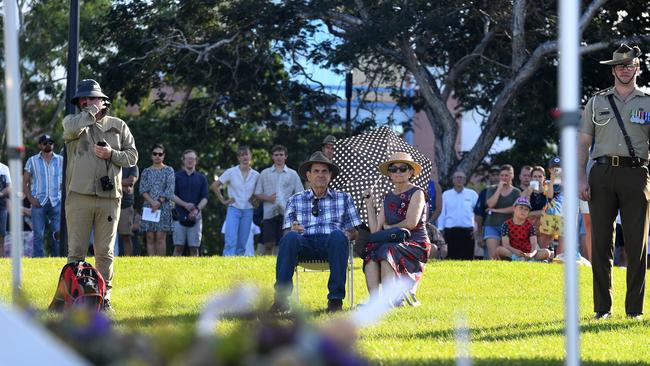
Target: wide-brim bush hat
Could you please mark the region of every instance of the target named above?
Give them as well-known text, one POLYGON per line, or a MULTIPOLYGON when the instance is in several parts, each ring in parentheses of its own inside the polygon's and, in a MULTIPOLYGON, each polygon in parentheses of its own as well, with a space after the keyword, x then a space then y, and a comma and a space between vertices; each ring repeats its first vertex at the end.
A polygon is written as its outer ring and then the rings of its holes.
POLYGON ((311 166, 315 163, 319 163, 328 165, 331 173, 331 179, 333 179, 340 173, 340 168, 324 155, 321 151, 318 151, 313 153, 310 157, 308 161, 304 162, 299 168, 299 174, 303 179, 307 179, 306 173, 310 170, 311 166))
POLYGON ((383 174, 387 176, 389 175, 388 168, 391 165, 397 163, 403 163, 409 165, 414 172, 413 177, 418 176, 422 170, 422 166, 414 160, 410 154, 405 152, 394 152, 387 161, 380 164, 378 170, 383 174))
POLYGON ((109 97, 103 93, 101 87, 98 82, 92 79, 84 79, 79 82, 76 93, 71 100, 71 103, 76 105, 80 97, 98 97, 108 101, 109 97))
POLYGON ((630 47, 625 44, 621 44, 613 53, 612 59, 603 61, 600 61, 600 64, 610 65, 614 65, 625 64, 630 62, 637 58, 641 55, 641 51, 638 46, 630 47))

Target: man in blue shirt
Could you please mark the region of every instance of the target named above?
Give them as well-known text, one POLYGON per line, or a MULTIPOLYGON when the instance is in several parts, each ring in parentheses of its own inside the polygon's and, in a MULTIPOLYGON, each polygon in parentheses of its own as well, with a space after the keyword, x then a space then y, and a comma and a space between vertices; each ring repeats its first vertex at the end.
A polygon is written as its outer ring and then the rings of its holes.
MULTIPOLYGON (((31 205, 32 228, 34 235, 34 257, 44 257, 44 236, 46 221, 52 233, 58 233, 60 229, 62 169, 63 157, 53 152, 54 141, 49 135, 43 134, 38 141, 39 153, 30 157, 27 161, 24 169, 23 190, 31 205)), ((59 242, 53 234, 52 237, 51 256, 59 256, 59 242)))
POLYGON ((299 260, 328 260, 330 268, 330 275, 328 285, 329 290, 327 312, 342 311, 342 301, 345 296, 346 270, 349 252, 347 231, 352 236, 355 229, 361 223, 350 194, 328 189, 328 184, 339 172, 339 167, 332 163, 321 151, 313 153, 309 160, 300 166, 298 173, 310 183, 310 189, 294 195, 288 201, 285 212, 283 227, 285 234, 280 241, 276 267, 275 302, 271 310, 284 313, 288 309, 286 299, 292 290, 292 279, 294 270, 299 260))
POLYGON ((174 221, 173 236, 174 250, 173 255, 178 256, 182 255, 185 245, 187 244, 191 256, 198 256, 201 242, 202 232, 202 223, 201 210, 207 205, 208 199, 208 185, 206 177, 195 170, 198 159, 197 153, 193 150, 188 149, 183 152, 182 157, 183 168, 176 172, 175 181, 175 193, 173 200, 176 204, 176 211, 178 220, 174 221))

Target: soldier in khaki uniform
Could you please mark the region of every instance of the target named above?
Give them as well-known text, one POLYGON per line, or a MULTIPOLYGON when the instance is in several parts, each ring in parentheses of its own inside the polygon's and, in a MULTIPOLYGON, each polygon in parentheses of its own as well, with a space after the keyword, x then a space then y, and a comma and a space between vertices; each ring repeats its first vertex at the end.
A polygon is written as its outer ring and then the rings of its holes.
POLYGON ((108 97, 103 93, 99 84, 95 80, 86 79, 79 82, 76 95, 72 99, 72 103, 79 107, 80 113, 66 116, 63 123, 68 159, 66 174, 66 191, 67 197, 65 205, 69 246, 68 262, 84 260, 87 253, 91 229, 94 230, 94 250, 97 268, 106 281, 106 295, 105 308, 110 309, 110 293, 113 274, 113 250, 120 210, 120 202, 122 194, 121 181, 122 168, 136 165, 138 156, 133 137, 125 122, 107 114, 109 104, 108 97))
POLYGON ((614 243, 613 236, 615 219, 619 210, 624 233, 625 249, 629 262, 627 269, 627 289, 625 305, 626 314, 629 318, 642 319, 647 257, 648 221, 648 201, 650 197, 650 189, 648 169, 648 143, 650 135, 650 96, 636 87, 636 78, 639 72, 640 49, 623 44, 614 52, 611 60, 601 61, 601 64, 610 65, 614 81, 614 87, 601 91, 588 101, 583 113, 579 136, 579 181, 580 198, 589 202, 592 224, 592 259, 594 306, 596 320, 611 317, 612 295, 612 272, 614 243), (594 164, 587 180, 585 170, 592 141, 594 164), (618 110, 623 128, 619 125, 616 114, 618 110))

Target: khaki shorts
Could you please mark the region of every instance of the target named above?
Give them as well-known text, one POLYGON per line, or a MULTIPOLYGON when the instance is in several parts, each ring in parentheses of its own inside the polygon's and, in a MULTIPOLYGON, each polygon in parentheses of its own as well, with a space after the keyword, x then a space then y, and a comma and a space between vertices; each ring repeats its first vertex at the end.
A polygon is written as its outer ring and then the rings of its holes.
POLYGON ((539 232, 543 234, 551 236, 555 238, 559 238, 563 233, 563 224, 561 215, 551 215, 543 214, 540 221, 539 232))
POLYGON ((121 209, 120 219, 119 219, 117 231, 119 235, 132 235, 132 227, 134 215, 134 210, 133 206, 127 208, 121 209))
POLYGON ((195 224, 195 225, 191 227, 187 227, 180 224, 179 221, 173 221, 173 235, 172 233, 173 244, 176 246, 182 246, 186 245, 189 247, 200 247, 202 235, 202 219, 198 219, 195 224))

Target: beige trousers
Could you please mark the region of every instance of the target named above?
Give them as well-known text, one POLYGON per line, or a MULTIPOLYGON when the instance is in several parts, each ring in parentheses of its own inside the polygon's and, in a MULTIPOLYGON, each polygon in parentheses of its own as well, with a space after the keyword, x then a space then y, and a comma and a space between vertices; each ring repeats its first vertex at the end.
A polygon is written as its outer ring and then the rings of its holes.
POLYGON ((93 195, 87 195, 70 192, 66 199, 65 205, 68 237, 68 262, 85 260, 90 242, 91 229, 93 233, 93 243, 96 267, 106 282, 106 298, 110 298, 110 291, 112 287, 114 250, 114 245, 120 212, 120 198, 103 198, 93 195))

